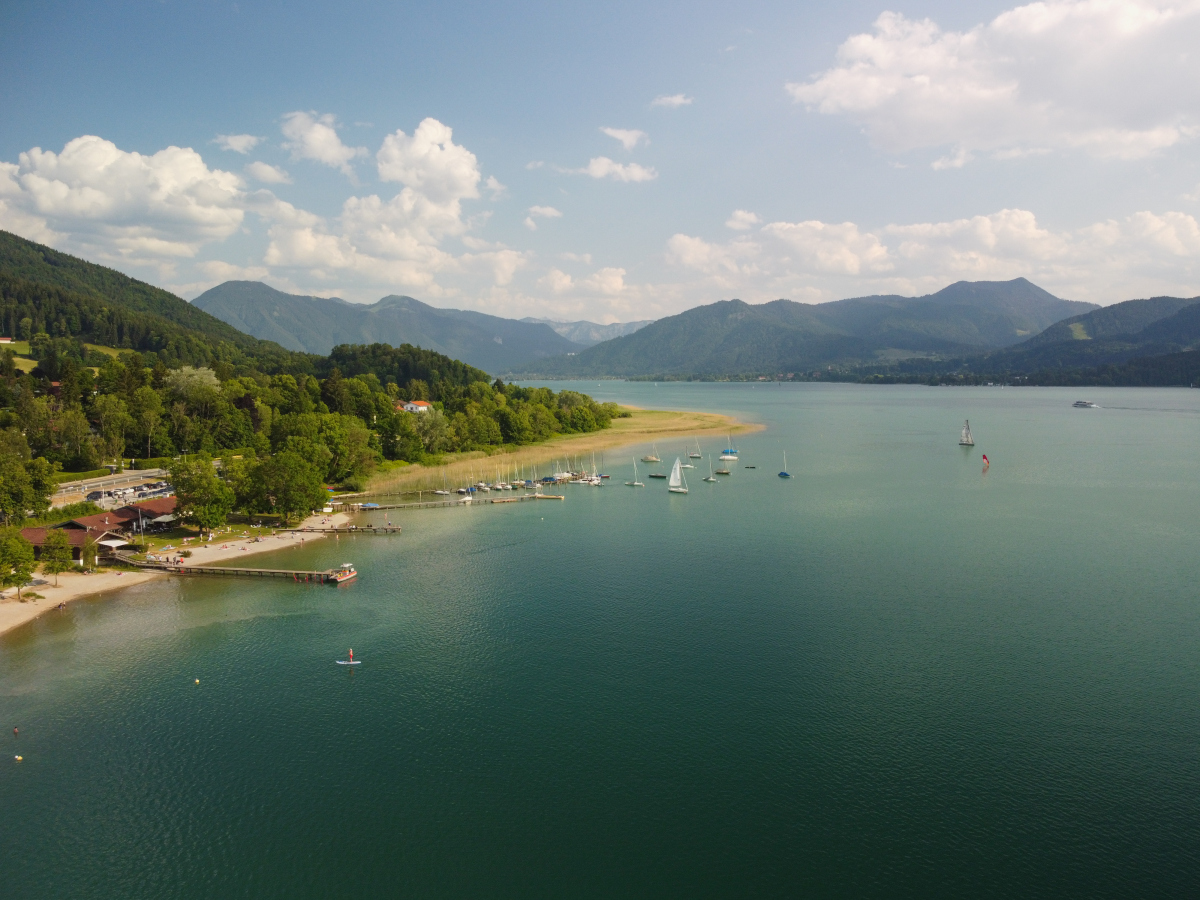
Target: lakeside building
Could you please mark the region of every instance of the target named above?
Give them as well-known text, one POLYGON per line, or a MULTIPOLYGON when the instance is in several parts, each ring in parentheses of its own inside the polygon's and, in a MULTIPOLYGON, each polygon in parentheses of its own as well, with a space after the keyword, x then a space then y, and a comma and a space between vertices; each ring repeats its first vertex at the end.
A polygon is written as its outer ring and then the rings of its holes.
POLYGON ((406 401, 397 405, 397 409, 407 412, 422 413, 430 411, 433 408, 431 402, 420 400, 406 401))
POLYGON ((168 524, 176 520, 175 510, 177 501, 175 497, 146 500, 110 511, 71 520, 53 527, 94 536, 101 533, 110 532, 120 535, 139 533, 149 524, 168 524))
MULTIPOLYGON (((84 547, 89 540, 94 540, 98 547, 108 548, 125 544, 125 539, 116 533, 109 531, 94 532, 80 529, 65 529, 70 544, 72 557, 75 562, 80 563, 84 547)), ((33 545, 36 558, 40 559, 47 536, 54 530, 60 530, 56 527, 29 527, 21 529, 21 535, 33 545)))

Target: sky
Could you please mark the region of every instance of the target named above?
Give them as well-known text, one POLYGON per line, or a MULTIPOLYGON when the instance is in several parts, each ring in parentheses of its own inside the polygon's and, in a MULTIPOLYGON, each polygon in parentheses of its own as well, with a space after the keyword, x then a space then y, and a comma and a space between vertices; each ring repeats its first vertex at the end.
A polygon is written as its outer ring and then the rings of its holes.
POLYGON ((609 322, 657 318, 720 299, 822 301, 873 294, 923 295, 960 280, 1029 279, 1060 297, 1106 304, 1139 297, 1200 295, 1200 0, 1050 0, 1034 3, 909 0, 743 3, 424 3, 129 0, 3 4, 0 16, 0 227, 172 290, 188 300, 229 279, 261 280, 281 290, 369 303, 390 294, 506 316, 609 322))

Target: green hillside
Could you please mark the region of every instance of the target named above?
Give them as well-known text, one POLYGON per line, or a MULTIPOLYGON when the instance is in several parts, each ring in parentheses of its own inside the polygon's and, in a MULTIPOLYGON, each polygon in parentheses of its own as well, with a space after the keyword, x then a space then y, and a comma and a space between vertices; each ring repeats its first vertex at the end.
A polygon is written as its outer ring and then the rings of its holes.
POLYGON ((903 357, 957 356, 1018 343, 1064 317, 1095 309, 1095 305, 1061 300, 1021 278, 1008 282, 960 282, 925 297, 873 296, 815 305, 780 300, 754 306, 739 300, 719 301, 653 323, 632 334, 606 341, 570 357, 535 361, 528 367, 537 373, 556 376, 736 375, 803 371, 832 366, 855 367, 903 357))
POLYGON ((260 342, 165 290, 131 278, 117 271, 60 252, 4 231, 0 231, 0 272, 9 280, 62 289, 67 294, 102 299, 106 305, 132 312, 142 313, 204 335, 214 341, 223 341, 246 348, 256 348, 260 342))
MULTIPOLYGON (((314 488, 305 497, 323 503, 322 482, 356 486, 381 460, 415 461, 446 452, 477 451, 544 440, 555 434, 594 431, 608 426, 618 410, 579 393, 505 385, 480 369, 430 349, 374 343, 337 346, 328 357, 294 352, 240 333, 170 293, 8 235, 0 265, 0 330, 21 340, 0 349, 0 443, 34 466, 41 485, 52 472, 46 464, 81 473, 134 456, 168 464, 179 456, 238 450, 237 456, 257 460, 229 478, 240 507, 269 513, 277 495, 294 491, 278 479, 314 488), (406 400, 429 400, 433 410, 420 413, 402 411, 406 400)), ((39 504, 20 499, 4 504, 3 515, 17 518, 39 504)), ((201 462, 196 471, 211 478, 212 468, 201 462)))
POLYGON ((520 321, 472 311, 436 308, 406 296, 388 296, 373 304, 356 304, 337 299, 286 294, 260 282, 229 281, 215 287, 196 298, 193 305, 248 333, 292 349, 325 354, 337 345, 381 342, 393 345, 410 344, 431 349, 494 373, 507 373, 530 360, 577 351, 582 348, 543 323, 520 321))

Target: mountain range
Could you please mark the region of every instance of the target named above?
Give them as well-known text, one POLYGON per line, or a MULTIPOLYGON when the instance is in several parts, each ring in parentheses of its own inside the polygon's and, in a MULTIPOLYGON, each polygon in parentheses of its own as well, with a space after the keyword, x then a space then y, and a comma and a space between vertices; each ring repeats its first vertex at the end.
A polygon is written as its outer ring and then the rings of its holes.
POLYGON ((387 296, 373 304, 356 304, 339 299, 286 294, 260 282, 229 281, 212 288, 192 301, 192 305, 247 333, 289 348, 323 355, 339 344, 387 343, 396 346, 406 343, 442 353, 490 372, 506 373, 544 357, 584 350, 584 345, 572 341, 544 322, 514 320, 466 310, 435 308, 408 296, 387 296))
POLYGON ((997 374, 1038 372, 1044 370, 1119 365, 1135 358, 1166 355, 1200 348, 1200 297, 1186 298, 1156 297, 1127 301, 1064 319, 1018 345, 968 361, 972 369, 997 374))
POLYGON ((1096 305, 1057 298, 1023 278, 1005 282, 958 282, 933 294, 913 298, 891 295, 862 297, 815 305, 779 300, 754 306, 735 299, 705 305, 659 320, 631 334, 606 341, 574 355, 534 361, 529 371, 555 376, 733 374, 786 372, 833 365, 852 366, 916 357, 963 355, 1014 345, 1061 320, 1099 309, 1096 305))
POLYGON ((547 324, 559 334, 584 347, 592 346, 598 343, 633 333, 648 325, 655 320, 643 320, 625 323, 602 325, 588 321, 565 322, 556 320, 527 317, 521 320, 522 322, 547 324))

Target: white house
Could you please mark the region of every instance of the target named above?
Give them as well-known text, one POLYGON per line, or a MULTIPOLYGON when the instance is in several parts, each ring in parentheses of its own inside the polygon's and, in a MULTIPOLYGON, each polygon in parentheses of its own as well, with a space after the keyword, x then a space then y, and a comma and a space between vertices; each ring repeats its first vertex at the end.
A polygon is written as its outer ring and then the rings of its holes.
POLYGON ((422 413, 427 412, 433 408, 431 403, 423 400, 417 400, 413 401, 407 401, 403 403, 402 409, 407 412, 422 413))

